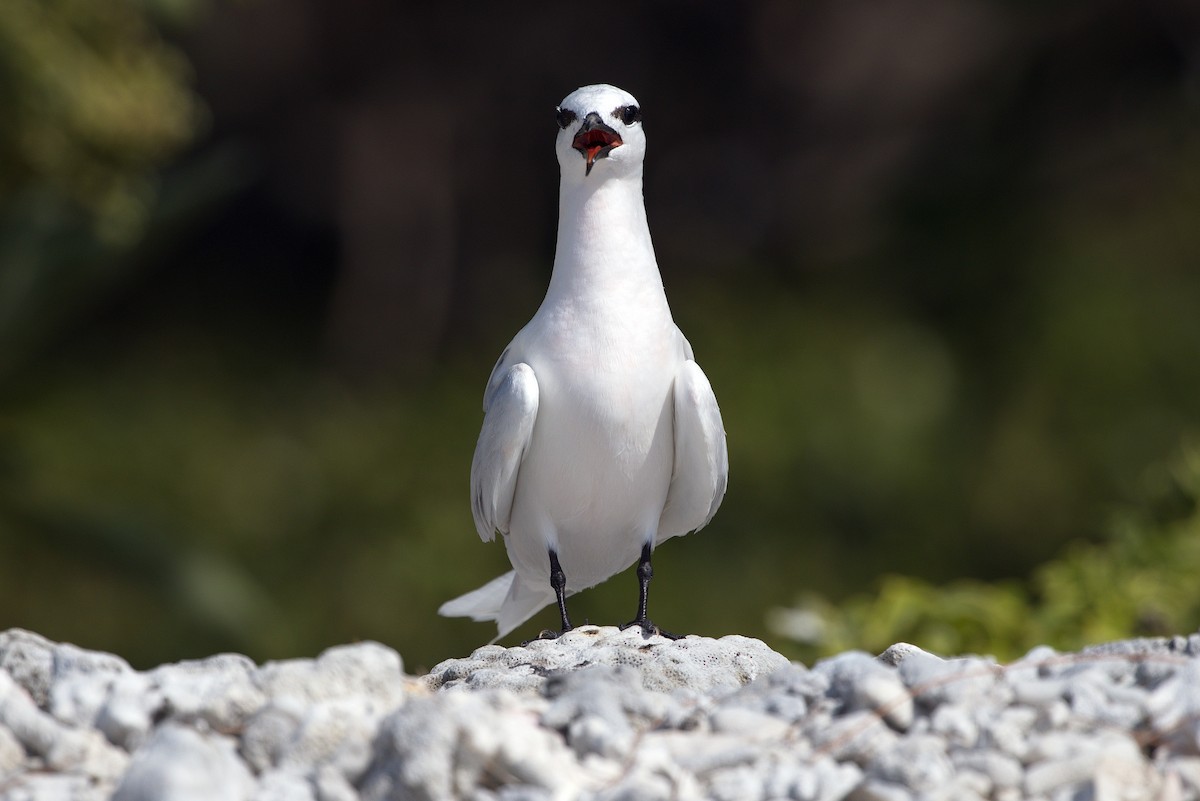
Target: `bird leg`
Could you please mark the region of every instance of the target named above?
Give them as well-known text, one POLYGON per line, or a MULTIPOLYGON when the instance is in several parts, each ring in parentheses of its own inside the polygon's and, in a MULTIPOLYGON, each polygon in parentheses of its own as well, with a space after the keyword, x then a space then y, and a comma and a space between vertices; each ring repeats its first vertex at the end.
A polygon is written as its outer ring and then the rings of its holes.
POLYGON ((572 628, 567 611, 565 596, 566 578, 556 553, 552 548, 549 552, 550 568, 550 583, 556 594, 561 620, 561 631, 564 633, 572 628))
MULTIPOLYGON (((555 590, 561 621, 561 631, 557 632, 547 629, 540 632, 535 640, 551 640, 556 639, 573 628, 569 619, 566 604, 566 578, 555 550, 549 548, 550 574, 550 585, 555 590)), ((530 641, 526 641, 521 645, 528 645, 530 641)))
POLYGON ((561 620, 561 632, 546 630, 539 635, 539 639, 554 639, 573 628, 570 622, 566 605, 566 578, 555 550, 549 548, 550 574, 550 584, 555 591, 561 620))
POLYGON ((647 542, 643 546, 637 570, 637 575, 639 583, 639 599, 637 617, 632 621, 621 626, 622 630, 638 625, 646 635, 657 634, 670 639, 680 639, 683 635, 677 635, 660 629, 648 619, 647 612, 649 583, 653 576, 653 570, 651 562, 651 545, 647 542))

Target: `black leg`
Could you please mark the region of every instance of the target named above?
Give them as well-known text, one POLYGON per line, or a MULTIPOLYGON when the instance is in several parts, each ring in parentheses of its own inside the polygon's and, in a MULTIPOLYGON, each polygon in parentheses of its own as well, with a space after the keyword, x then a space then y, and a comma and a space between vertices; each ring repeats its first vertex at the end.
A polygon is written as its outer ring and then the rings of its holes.
POLYGON ((561 633, 568 631, 572 628, 567 611, 565 590, 566 586, 566 578, 561 566, 556 552, 552 548, 549 552, 550 568, 550 583, 556 594, 561 621, 561 633))
MULTIPOLYGON (((536 639, 540 640, 555 639, 573 628, 569 619, 566 604, 566 578, 556 552, 552 549, 548 550, 550 565, 550 583, 555 592, 562 626, 561 631, 557 632, 549 630, 543 630, 536 639)), ((528 645, 529 641, 522 644, 528 645)))
POLYGON ((634 620, 620 627, 624 629, 634 626, 639 626, 645 634, 658 634, 670 639, 680 639, 681 635, 673 634, 660 629, 648 619, 647 609, 648 603, 648 590, 650 581, 653 577, 653 570, 651 562, 651 547, 648 543, 643 545, 641 556, 637 570, 637 575, 639 583, 639 598, 637 616, 634 620))
POLYGON ((647 621, 648 589, 650 581, 653 577, 653 570, 651 562, 651 549, 649 544, 644 544, 636 573, 639 583, 639 599, 637 615, 635 621, 643 624, 647 621))

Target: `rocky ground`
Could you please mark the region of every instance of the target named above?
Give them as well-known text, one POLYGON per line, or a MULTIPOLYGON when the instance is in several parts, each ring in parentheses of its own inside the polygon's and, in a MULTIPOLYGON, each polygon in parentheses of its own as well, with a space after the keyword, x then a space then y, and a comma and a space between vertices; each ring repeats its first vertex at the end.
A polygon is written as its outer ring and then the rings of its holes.
POLYGON ((316 658, 256 665, 243 655, 224 655, 137 672, 118 656, 85 650, 18 629, 0 633, 0 799, 144 801, 337 801, 399 799, 781 799, 883 801, 907 799, 1091 801, 1200 799, 1200 636, 1118 642, 1067 655, 1042 647, 1008 666, 980 658, 945 659, 900 643, 879 656, 849 652, 806 668, 745 637, 666 639, 608 627, 582 626, 559 639, 511 648, 485 646, 468 658, 444 662, 426 676, 406 676, 397 652, 373 642, 331 648, 316 658))

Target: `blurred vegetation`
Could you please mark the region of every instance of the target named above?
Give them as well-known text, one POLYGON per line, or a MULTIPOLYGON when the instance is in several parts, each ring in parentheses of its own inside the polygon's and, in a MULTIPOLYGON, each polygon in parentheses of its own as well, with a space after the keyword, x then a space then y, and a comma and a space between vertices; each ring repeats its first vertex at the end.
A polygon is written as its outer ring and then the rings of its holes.
MULTIPOLYGON (((491 627, 435 617, 438 605, 508 569, 502 547, 476 541, 465 495, 484 381, 498 352, 533 311, 545 288, 554 224, 553 120, 508 134, 504 158, 478 144, 479 120, 527 120, 593 74, 576 75, 573 38, 547 35, 558 15, 583 15, 613 76, 653 108, 646 197, 672 308, 718 393, 729 436, 732 483, 721 511, 706 531, 662 546, 652 589, 653 617, 675 631, 759 636, 799 658, 906 639, 933 650, 1015 654, 1040 641, 1062 648, 1125 634, 1188 631, 1200 624, 1200 593, 1186 581, 1195 571, 1200 449, 1184 440, 1200 429, 1200 112, 1190 66, 1166 37, 1188 31, 1113 5, 1086 11, 930 1, 922 15, 884 4, 859 20, 852 4, 694 4, 685 24, 666 4, 640 10, 640 26, 557 5, 496 38, 494 24, 465 25, 438 4, 237 3, 206 18, 190 0, 13 0, 0 11, 0 202, 0 628, 16 625, 124 655, 140 666, 233 648, 261 659, 312 653, 332 643, 368 637, 396 646, 414 671, 490 640, 491 627), (697 142, 694 109, 724 103, 697 142)), ((628 573, 578 597, 572 614, 606 624, 631 617, 637 580, 628 573)), ((513 639, 554 623, 547 611, 513 639)))
POLYGON ((101 3, 90 0, 9 0, 0 11, 0 96, 3 100, 6 121, 0 128, 0 203, 11 205, 29 194, 55 195, 74 203, 89 217, 95 233, 106 242, 126 243, 141 235, 153 204, 157 170, 191 141, 203 117, 202 107, 190 87, 190 66, 181 52, 164 42, 141 0, 117 0, 101 3))
MULTIPOLYGON (((172 205, 162 205, 162 172, 204 128, 207 110, 192 88, 191 65, 180 50, 163 39, 156 21, 184 19, 190 0, 11 0, 0 8, 0 180, 0 377, 12 370, 45 342, 132 279, 144 262, 132 254, 159 216, 172 205)), ((192 177, 192 190, 204 186, 192 177)))
POLYGON ((1200 617, 1200 598, 1194 579, 1200 569, 1200 446, 1193 441, 1178 460, 1150 472, 1145 506, 1114 515, 1109 536, 1102 544, 1073 543, 1062 554, 1037 568, 1027 581, 984 582, 961 580, 942 585, 903 576, 885 576, 874 595, 858 595, 836 605, 821 597, 811 597, 794 608, 776 609, 770 617, 775 632, 800 644, 810 659, 852 648, 880 651, 897 642, 912 642, 942 654, 989 653, 1003 660, 1013 659, 1037 645, 1052 643, 1063 651, 1131 636, 1167 636, 1194 630, 1200 617))

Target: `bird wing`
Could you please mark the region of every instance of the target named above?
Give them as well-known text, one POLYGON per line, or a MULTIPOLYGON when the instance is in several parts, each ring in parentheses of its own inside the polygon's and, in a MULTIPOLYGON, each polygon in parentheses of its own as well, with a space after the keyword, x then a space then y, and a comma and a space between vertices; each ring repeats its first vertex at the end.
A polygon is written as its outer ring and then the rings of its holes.
POLYGON ((725 434, 718 404, 708 379, 695 361, 689 358, 683 364, 674 381, 674 467, 666 501, 659 523, 658 541, 702 528, 712 519, 724 496, 728 481, 728 461, 725 434))
POLYGON ((498 386, 504 379, 508 371, 513 364, 509 359, 514 344, 510 343, 501 354, 488 377, 483 399, 483 411, 486 413, 491 402, 492 397, 498 386))
MULTIPOLYGON (((538 409, 539 389, 533 370, 528 364, 518 363, 508 367, 494 387, 490 386, 485 398, 485 417, 474 455, 471 471, 472 513, 481 540, 492 541, 497 530, 503 533, 508 531, 518 472, 529 445, 538 409)), ((504 356, 496 371, 500 370, 504 356)))

